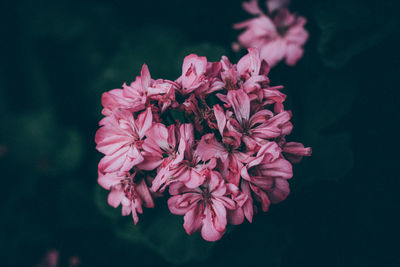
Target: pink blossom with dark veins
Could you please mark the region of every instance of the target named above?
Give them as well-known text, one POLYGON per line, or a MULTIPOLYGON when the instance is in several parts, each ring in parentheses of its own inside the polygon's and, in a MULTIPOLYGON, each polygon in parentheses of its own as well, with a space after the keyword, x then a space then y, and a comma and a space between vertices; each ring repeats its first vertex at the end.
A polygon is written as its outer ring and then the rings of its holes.
POLYGON ((101 128, 97 131, 95 139, 97 150, 106 155, 101 160, 99 164, 99 170, 102 172, 114 172, 118 171, 123 172, 129 171, 132 167, 142 162, 144 159, 141 153, 141 149, 144 137, 147 131, 152 125, 152 113, 150 108, 138 115, 136 120, 131 112, 124 110, 114 110, 114 113, 110 116, 106 117, 100 121, 101 128))
MULTIPOLYGON (((243 179, 241 186, 242 190, 247 192, 249 202, 253 201, 250 195, 250 189, 255 200, 261 202, 262 211, 266 212, 269 209, 270 203, 278 203, 286 199, 289 193, 289 185, 286 179, 290 179, 293 175, 292 166, 289 161, 288 161, 281 156, 281 150, 275 142, 270 142, 262 146, 257 155, 249 160, 246 165, 242 168, 241 175, 243 179)), ((251 222, 252 211, 245 210, 246 218, 251 222)), ((250 209, 250 206, 245 204, 243 209, 250 209)))
POLYGON ((203 238, 207 241, 215 241, 220 239, 225 232, 228 219, 231 223, 238 224, 242 223, 244 217, 239 213, 232 213, 228 216, 226 211, 233 211, 239 209, 242 204, 246 201, 246 195, 240 194, 235 185, 227 185, 221 175, 217 172, 206 169, 202 171, 202 175, 205 176, 205 181, 201 186, 194 188, 189 188, 180 183, 176 183, 170 186, 169 192, 172 196, 168 201, 168 205, 171 213, 178 215, 184 215, 184 228, 189 235, 200 230, 203 238))
POLYGON ((137 213, 143 213, 142 206, 149 208, 154 208, 154 202, 146 182, 147 177, 144 177, 136 172, 132 174, 127 173, 121 174, 116 172, 114 173, 104 173, 106 174, 99 173, 98 183, 104 188, 108 190, 111 190, 108 196, 108 204, 116 209, 120 205, 122 205, 122 215, 125 216, 132 214, 135 225, 138 223, 139 218, 137 213))

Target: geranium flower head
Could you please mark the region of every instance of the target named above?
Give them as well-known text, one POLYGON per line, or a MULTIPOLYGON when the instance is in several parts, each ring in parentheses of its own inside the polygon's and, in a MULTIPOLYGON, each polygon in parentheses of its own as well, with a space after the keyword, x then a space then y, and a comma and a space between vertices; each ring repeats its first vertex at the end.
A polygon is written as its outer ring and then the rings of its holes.
POLYGON ((267 5, 270 12, 266 15, 258 6, 258 1, 254 0, 243 4, 244 9, 257 17, 251 19, 234 25, 235 29, 244 30, 238 37, 239 44, 247 48, 253 47, 259 49, 261 58, 267 61, 270 66, 275 66, 280 60, 285 60, 286 64, 291 66, 295 65, 302 56, 304 52, 303 47, 308 38, 308 33, 305 29, 306 19, 291 13, 284 7, 288 4, 287 1, 267 1, 267 5))
MULTIPOLYGON (((109 190, 108 204, 113 207, 122 206, 122 216, 131 215, 135 224, 139 222, 139 215, 147 208, 154 208, 154 198, 169 195, 168 206, 171 213, 184 216, 184 228, 188 234, 199 231, 206 241, 217 241, 225 234, 227 224, 240 225, 246 218, 250 223, 258 210, 266 212, 271 204, 283 201, 290 192, 288 180, 293 176, 292 163, 300 161, 302 157, 311 155, 311 148, 304 147, 301 143, 285 141, 293 129, 291 121, 292 112, 285 109, 286 95, 281 92, 284 86, 270 86, 268 75, 270 67, 257 48, 248 48, 248 54, 241 58, 237 64, 232 63, 224 55, 219 62, 208 62, 206 58, 192 54, 184 58, 181 76, 174 81, 152 79, 147 66, 143 65, 140 75, 130 84, 103 94, 103 118, 95 137, 96 147, 104 156, 98 164, 98 182, 104 189, 109 190)), ((280 20, 280 9, 276 12, 276 20, 280 20)))

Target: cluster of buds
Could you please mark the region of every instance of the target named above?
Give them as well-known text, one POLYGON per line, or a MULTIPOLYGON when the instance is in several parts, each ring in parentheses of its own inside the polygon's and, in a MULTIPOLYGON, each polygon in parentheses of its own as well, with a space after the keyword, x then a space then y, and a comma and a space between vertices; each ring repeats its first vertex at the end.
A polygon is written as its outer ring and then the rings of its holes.
POLYGON ((245 29, 238 37, 239 44, 234 44, 234 49, 237 50, 241 47, 249 48, 254 47, 259 49, 261 58, 267 61, 270 66, 274 66, 282 60, 285 60, 286 64, 290 66, 294 66, 304 53, 303 46, 308 38, 308 33, 304 27, 306 20, 304 17, 298 16, 290 12, 287 8, 289 4, 290 0, 266 0, 266 7, 268 11, 266 14, 259 6, 257 0, 251 0, 248 2, 243 2, 243 8, 248 12, 256 17, 234 25, 234 29, 245 29))
POLYGON ((219 62, 208 62, 206 57, 200 57, 194 54, 185 57, 182 68, 182 75, 176 80, 152 79, 147 66, 143 65, 140 75, 130 85, 124 84, 122 89, 115 89, 103 94, 102 101, 104 118, 100 121, 101 128, 97 131, 95 139, 99 151, 105 155, 98 164, 98 184, 110 191, 107 202, 114 207, 122 206, 122 215, 132 215, 135 224, 139 221, 138 213, 143 213, 143 207, 154 208, 154 198, 166 196, 171 213, 184 216, 184 228, 188 234, 200 231, 203 238, 208 241, 215 241, 221 238, 225 232, 227 223, 238 225, 247 219, 250 223, 256 210, 267 211, 271 203, 277 203, 285 199, 289 193, 288 179, 293 175, 291 163, 298 162, 302 157, 311 155, 311 150, 300 143, 286 141, 286 136, 292 131, 291 112, 284 109, 285 94, 281 92, 282 86, 270 86, 268 75, 270 68, 266 61, 261 59, 258 50, 252 48, 234 65, 224 55, 219 62))

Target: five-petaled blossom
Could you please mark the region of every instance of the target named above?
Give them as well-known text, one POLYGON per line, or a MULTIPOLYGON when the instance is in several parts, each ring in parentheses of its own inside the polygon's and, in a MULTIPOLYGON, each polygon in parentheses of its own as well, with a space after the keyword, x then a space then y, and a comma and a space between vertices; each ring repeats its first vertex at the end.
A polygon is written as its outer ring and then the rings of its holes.
POLYGON ((226 184, 220 173, 208 169, 204 169, 201 174, 205 177, 203 184, 195 188, 189 188, 181 183, 176 183, 170 186, 169 192, 172 196, 168 201, 168 205, 171 212, 178 215, 184 215, 184 228, 189 235, 200 230, 204 239, 208 241, 215 241, 220 239, 225 232, 228 219, 233 224, 239 224, 243 221, 243 217, 234 212, 232 216, 227 216, 228 210, 235 210, 239 208, 247 198, 246 195, 240 193, 236 186, 232 184, 226 184))
POLYGON ((268 0, 266 4, 269 12, 266 14, 258 7, 258 0, 250 0, 250 2, 244 2, 243 7, 246 11, 256 17, 243 22, 237 23, 234 26, 235 29, 245 29, 239 36, 238 39, 240 45, 247 48, 253 47, 259 49, 261 58, 267 61, 270 66, 275 66, 280 60, 285 60, 286 64, 291 66, 295 65, 302 56, 304 52, 303 47, 308 38, 308 33, 305 29, 306 19, 291 13, 286 7, 289 1, 281 0, 268 0))
POLYGON ((122 206, 122 215, 132 215, 135 225, 139 220, 138 214, 143 213, 144 208, 153 208, 157 197, 169 196, 168 205, 171 213, 184 216, 184 228, 189 235, 199 230, 206 241, 215 241, 223 237, 228 223, 235 225, 241 224, 246 219, 251 222, 257 210, 266 212, 271 204, 283 201, 289 194, 289 180, 293 175, 292 164, 300 161, 302 157, 311 155, 311 148, 305 147, 300 143, 286 141, 293 128, 290 120, 293 114, 284 107, 286 95, 281 92, 283 86, 270 86, 268 75, 270 67, 256 48, 250 48, 248 54, 241 58, 237 64, 233 64, 224 55, 219 62, 208 62, 206 58, 191 54, 184 59, 181 76, 174 81, 152 79, 148 67, 144 64, 140 76, 128 86, 124 84, 122 89, 115 89, 103 94, 103 116, 95 140, 99 151, 104 154, 98 165, 98 183, 109 192, 108 203, 113 207, 122 206))

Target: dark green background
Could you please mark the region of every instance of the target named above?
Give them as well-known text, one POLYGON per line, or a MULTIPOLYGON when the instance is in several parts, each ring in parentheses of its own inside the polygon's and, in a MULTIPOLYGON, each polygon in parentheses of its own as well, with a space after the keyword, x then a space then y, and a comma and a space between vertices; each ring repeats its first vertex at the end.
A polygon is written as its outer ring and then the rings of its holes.
POLYGON ((232 24, 251 17, 241 9, 241 1, 67 1, 3 1, 0 10, 0 171, 1 182, 0 205, 0 266, 35 266, 49 249, 58 249, 61 254, 61 266, 67 266, 69 256, 79 256, 83 266, 165 266, 173 265, 216 266, 400 266, 398 239, 399 185, 399 143, 398 139, 400 74, 398 1, 326 0, 292 0, 291 9, 306 17, 310 38, 305 47, 305 55, 294 68, 280 64, 271 71, 270 78, 273 84, 283 84, 288 95, 287 107, 293 111, 294 130, 289 140, 299 141, 313 148, 313 156, 295 167, 291 187, 292 193, 286 201, 272 207, 268 213, 257 214, 252 224, 246 222, 238 227, 230 228, 222 240, 213 244, 203 242, 198 234, 189 237, 184 234, 182 217, 169 214, 164 199, 157 201, 155 210, 146 210, 135 229, 131 217, 120 217, 120 210, 107 207, 106 192, 97 185, 97 164, 101 156, 95 149, 94 135, 101 116, 100 93, 133 81, 143 62, 147 63, 154 78, 176 79, 179 75, 183 57, 192 51, 216 61, 224 54, 236 62, 242 54, 234 54, 229 47, 239 33, 231 29, 232 24))

